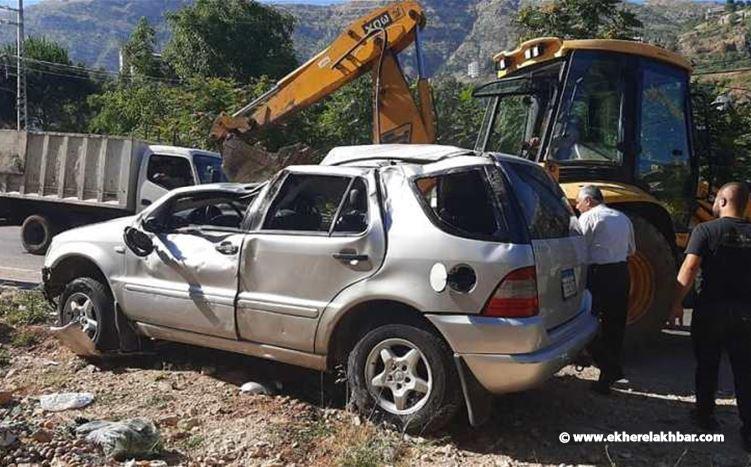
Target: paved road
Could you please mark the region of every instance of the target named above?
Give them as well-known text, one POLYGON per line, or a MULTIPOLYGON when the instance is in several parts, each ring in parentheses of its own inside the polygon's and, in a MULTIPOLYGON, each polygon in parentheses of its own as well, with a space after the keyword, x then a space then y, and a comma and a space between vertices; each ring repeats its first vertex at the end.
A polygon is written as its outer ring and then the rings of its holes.
POLYGON ((7 281, 11 281, 25 283, 39 283, 41 280, 41 270, 43 263, 43 256, 37 256, 27 253, 23 248, 20 239, 20 227, 0 226, 0 283, 7 281))

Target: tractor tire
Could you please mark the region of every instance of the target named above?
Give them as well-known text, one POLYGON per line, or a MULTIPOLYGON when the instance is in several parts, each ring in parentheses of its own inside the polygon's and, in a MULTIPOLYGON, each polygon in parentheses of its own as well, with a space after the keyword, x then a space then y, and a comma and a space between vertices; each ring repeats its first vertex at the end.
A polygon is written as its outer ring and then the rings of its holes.
POLYGON ((629 213, 628 215, 633 224, 637 251, 629 260, 629 267, 631 286, 629 298, 628 319, 624 346, 627 352, 642 352, 658 337, 666 322, 675 289, 676 267, 676 260, 670 243, 658 228, 639 215, 629 213))

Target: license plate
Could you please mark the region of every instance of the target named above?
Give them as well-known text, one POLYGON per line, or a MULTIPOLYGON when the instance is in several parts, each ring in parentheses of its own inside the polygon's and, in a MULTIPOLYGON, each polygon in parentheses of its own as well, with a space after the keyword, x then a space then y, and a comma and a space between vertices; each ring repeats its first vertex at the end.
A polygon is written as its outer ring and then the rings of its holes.
POLYGON ((568 299, 576 295, 578 290, 576 281, 576 277, 573 269, 566 269, 561 272, 561 276, 562 294, 564 299, 568 299))

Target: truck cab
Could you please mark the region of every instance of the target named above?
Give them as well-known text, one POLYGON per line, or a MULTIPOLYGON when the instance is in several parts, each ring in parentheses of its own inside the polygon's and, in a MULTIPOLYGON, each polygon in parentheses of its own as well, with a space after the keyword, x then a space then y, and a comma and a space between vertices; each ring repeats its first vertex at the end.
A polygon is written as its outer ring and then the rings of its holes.
POLYGON ((660 331, 667 316, 679 250, 685 240, 696 204, 698 169, 693 152, 691 110, 689 92, 690 64, 681 56, 652 45, 632 41, 610 40, 563 40, 556 38, 540 38, 523 43, 517 49, 500 53, 494 57, 499 79, 478 88, 474 96, 487 100, 487 110, 475 149, 516 155, 546 165, 557 178, 569 199, 573 201, 582 185, 591 184, 601 187, 608 204, 627 213, 634 224, 638 252, 630 261, 632 284, 629 311, 630 337, 638 343, 660 331))
POLYGON ((74 227, 129 215, 139 212, 173 189, 188 186, 226 181, 222 168, 222 159, 220 154, 199 149, 154 145, 132 138, 103 135, 5 130, 0 130, 0 217, 9 225, 21 225, 21 239, 25 249, 32 254, 43 254, 55 234, 74 227))
POLYGON ((139 212, 171 190, 182 187, 202 184, 226 182, 228 181, 222 170, 222 159, 220 154, 203 150, 171 146, 151 145, 141 159, 138 177, 138 187, 136 207, 136 212, 139 212))

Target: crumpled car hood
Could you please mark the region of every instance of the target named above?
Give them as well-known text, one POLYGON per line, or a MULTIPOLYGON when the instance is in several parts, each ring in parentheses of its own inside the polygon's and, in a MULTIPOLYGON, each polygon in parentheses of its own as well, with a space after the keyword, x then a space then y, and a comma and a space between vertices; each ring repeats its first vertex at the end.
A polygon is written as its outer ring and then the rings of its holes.
POLYGON ((128 226, 132 224, 136 216, 127 216, 100 223, 80 227, 63 232, 55 236, 53 240, 53 244, 58 244, 72 242, 79 242, 83 241, 92 242, 104 242, 121 241, 124 229, 128 226))

